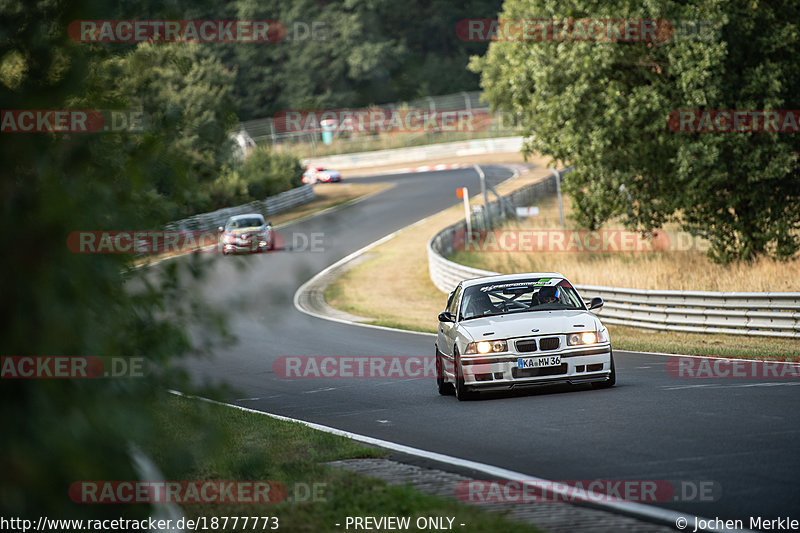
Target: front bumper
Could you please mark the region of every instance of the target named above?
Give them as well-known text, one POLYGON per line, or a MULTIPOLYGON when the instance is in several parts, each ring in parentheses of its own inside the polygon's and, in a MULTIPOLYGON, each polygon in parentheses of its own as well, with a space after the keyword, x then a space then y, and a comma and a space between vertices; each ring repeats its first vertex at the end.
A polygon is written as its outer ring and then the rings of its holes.
POLYGON ((249 243, 223 243, 223 253, 253 253, 265 251, 269 250, 269 242, 266 240, 262 240, 249 243))
POLYGON ((556 384, 576 384, 608 381, 611 373, 612 350, 608 342, 594 345, 569 347, 559 350, 528 353, 511 352, 487 356, 461 356, 462 373, 465 385, 474 390, 506 390, 556 384), (557 366, 528 369, 518 369, 518 358, 556 356, 561 356, 561 364, 557 366))

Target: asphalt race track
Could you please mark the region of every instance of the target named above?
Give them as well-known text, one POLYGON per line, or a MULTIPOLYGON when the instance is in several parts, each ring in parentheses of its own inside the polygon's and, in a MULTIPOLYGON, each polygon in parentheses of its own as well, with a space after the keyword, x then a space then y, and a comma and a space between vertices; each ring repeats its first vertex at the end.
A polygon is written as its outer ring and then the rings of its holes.
MULTIPOLYGON (((232 403, 512 470, 551 480, 625 479, 709 482, 717 488, 712 501, 693 502, 671 501, 655 505, 695 515, 748 521, 751 516, 775 518, 799 514, 800 502, 800 380, 716 379, 678 379, 666 373, 666 356, 614 351, 618 386, 608 390, 550 388, 527 393, 496 394, 472 403, 437 395, 433 379, 283 379, 273 374, 273 362, 280 356, 432 355, 434 337, 346 325, 309 316, 295 309, 291 299, 299 286, 325 267, 377 239, 459 202, 455 189, 467 185, 472 196, 480 191, 476 172, 468 169, 364 178, 358 182, 394 182, 396 186, 358 203, 280 228, 286 249, 262 255, 213 257, 208 278, 185 289, 200 292, 208 303, 225 311, 239 343, 215 351, 215 358, 188 361, 191 374, 201 381, 224 381, 236 389, 232 403), (303 250, 304 236, 320 232, 323 251, 303 250)), ((486 166, 487 175, 496 183, 511 174, 506 168, 486 166)))

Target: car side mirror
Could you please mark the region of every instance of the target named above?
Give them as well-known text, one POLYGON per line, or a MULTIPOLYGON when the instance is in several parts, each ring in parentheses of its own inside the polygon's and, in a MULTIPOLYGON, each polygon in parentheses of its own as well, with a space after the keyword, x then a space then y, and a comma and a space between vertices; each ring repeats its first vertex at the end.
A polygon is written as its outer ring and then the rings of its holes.
POLYGON ((441 311, 438 316, 438 320, 441 322, 453 322, 455 321, 453 316, 450 312, 446 311, 441 311))
POLYGON ((596 297, 591 299, 589 307, 589 310, 598 309, 603 307, 604 303, 603 299, 600 297, 596 297))

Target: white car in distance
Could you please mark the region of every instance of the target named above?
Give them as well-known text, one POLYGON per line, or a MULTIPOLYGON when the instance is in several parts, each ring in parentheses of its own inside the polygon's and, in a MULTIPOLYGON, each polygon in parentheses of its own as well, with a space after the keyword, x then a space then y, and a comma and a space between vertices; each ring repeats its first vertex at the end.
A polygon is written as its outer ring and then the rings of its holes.
POLYGON ((607 329, 592 311, 603 306, 602 298, 593 298, 588 307, 576 290, 563 275, 556 273, 528 273, 492 276, 462 281, 450 295, 446 310, 440 313, 436 349, 437 386, 440 394, 455 394, 459 401, 473 397, 478 390, 509 390, 543 385, 591 383, 595 388, 612 387, 616 380, 612 351, 607 329))

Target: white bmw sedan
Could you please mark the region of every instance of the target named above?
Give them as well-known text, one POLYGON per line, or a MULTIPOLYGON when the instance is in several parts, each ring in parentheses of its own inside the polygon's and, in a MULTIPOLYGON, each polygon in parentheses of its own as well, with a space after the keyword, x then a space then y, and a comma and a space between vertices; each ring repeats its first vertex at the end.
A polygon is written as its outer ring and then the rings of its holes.
POLYGON ((436 350, 437 383, 440 394, 455 394, 459 400, 469 399, 477 390, 506 390, 540 385, 590 383, 598 389, 615 385, 615 370, 608 331, 591 310, 603 307, 602 298, 593 298, 588 308, 576 290, 563 275, 556 273, 528 273, 492 276, 462 281, 450 295, 446 310, 440 313, 436 350))

